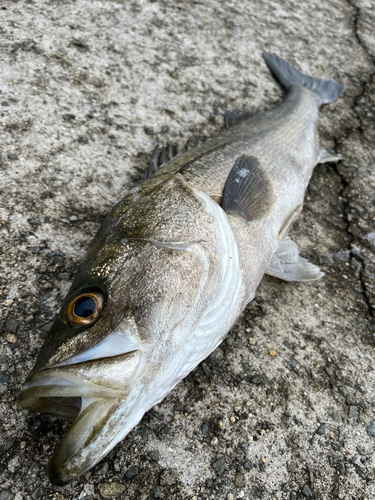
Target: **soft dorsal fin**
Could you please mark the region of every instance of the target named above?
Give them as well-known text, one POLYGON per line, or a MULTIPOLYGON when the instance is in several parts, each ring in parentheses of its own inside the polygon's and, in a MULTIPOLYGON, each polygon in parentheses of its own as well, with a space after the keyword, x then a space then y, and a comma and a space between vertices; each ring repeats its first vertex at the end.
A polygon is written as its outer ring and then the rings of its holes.
POLYGON ((288 235, 280 243, 272 257, 266 269, 265 273, 286 281, 291 281, 304 282, 317 280, 324 275, 317 266, 313 265, 307 260, 299 255, 298 247, 291 239, 288 235))
POLYGON ((239 215, 247 221, 258 220, 264 218, 271 210, 275 202, 275 197, 271 183, 265 172, 254 157, 240 156, 236 161, 229 175, 224 188, 222 207, 227 213, 233 213, 239 215))

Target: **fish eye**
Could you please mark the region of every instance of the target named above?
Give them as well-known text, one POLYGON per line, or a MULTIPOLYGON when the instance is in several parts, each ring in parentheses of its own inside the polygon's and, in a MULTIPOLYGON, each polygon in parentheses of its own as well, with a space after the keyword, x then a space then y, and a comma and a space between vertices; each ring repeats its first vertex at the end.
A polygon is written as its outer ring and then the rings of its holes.
POLYGON ((103 296, 100 292, 84 292, 75 297, 66 307, 65 314, 68 321, 76 325, 89 325, 95 322, 101 313, 103 306, 103 296))

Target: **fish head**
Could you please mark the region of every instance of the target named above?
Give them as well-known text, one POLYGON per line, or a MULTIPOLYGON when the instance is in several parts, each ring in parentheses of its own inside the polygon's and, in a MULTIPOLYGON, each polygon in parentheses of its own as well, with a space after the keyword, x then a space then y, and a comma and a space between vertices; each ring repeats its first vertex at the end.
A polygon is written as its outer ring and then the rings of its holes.
POLYGON ((24 383, 18 402, 23 408, 76 419, 56 449, 51 461, 50 475, 55 484, 64 484, 79 476, 94 465, 120 441, 138 422, 147 410, 162 399, 174 386, 184 376, 216 347, 217 341, 203 342, 199 350, 194 334, 203 314, 220 287, 222 275, 218 229, 209 207, 198 196, 177 179, 163 184, 156 193, 152 192, 121 208, 116 207, 104 222, 81 265, 58 315, 42 347, 33 370, 24 383), (168 196, 175 201, 166 206, 165 201, 168 196), (186 207, 187 202, 194 206, 186 207))

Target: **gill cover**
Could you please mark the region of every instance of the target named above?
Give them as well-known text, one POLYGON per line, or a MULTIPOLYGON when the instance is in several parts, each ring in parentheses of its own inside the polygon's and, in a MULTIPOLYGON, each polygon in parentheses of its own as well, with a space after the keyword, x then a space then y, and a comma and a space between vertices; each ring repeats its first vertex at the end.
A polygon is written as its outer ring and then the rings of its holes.
POLYGON ((238 296, 241 283, 236 240, 224 211, 206 195, 189 187, 181 176, 177 175, 150 186, 122 211, 118 206, 109 216, 90 247, 39 357, 35 369, 28 378, 19 399, 20 405, 32 411, 45 411, 55 415, 77 417, 72 426, 54 453, 51 464, 51 478, 57 484, 64 484, 83 473, 95 464, 133 428, 147 410, 159 401, 185 376, 219 344, 237 315, 238 296), (101 311, 92 323, 83 325, 73 317, 90 319, 101 306, 101 311))

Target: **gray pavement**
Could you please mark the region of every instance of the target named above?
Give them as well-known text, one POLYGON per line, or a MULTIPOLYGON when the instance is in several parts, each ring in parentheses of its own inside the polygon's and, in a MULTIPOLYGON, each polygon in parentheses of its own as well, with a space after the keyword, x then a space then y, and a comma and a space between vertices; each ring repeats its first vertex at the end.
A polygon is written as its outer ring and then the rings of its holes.
POLYGON ((1 411, 0 436, 0 500, 151 499, 368 499, 375 499, 374 445, 375 441, 374 349, 375 267, 375 81, 375 2, 363 0, 338 1, 190 1, 5 0, 0 2, 0 259, 0 319, 1 323, 0 368, 1 411), (334 78, 348 86, 341 100, 321 110, 321 141, 343 157, 343 162, 317 166, 307 191, 305 207, 291 234, 304 256, 321 267, 325 278, 311 284, 285 283, 266 276, 255 298, 221 346, 152 411, 97 467, 66 487, 53 487, 47 475, 49 457, 70 423, 47 415, 29 414, 16 406, 17 395, 89 243, 109 209, 139 181, 155 144, 170 141, 182 143, 192 137, 211 137, 223 128, 224 109, 258 112, 273 106, 282 95, 261 58, 263 49, 279 54, 311 76, 334 78))

